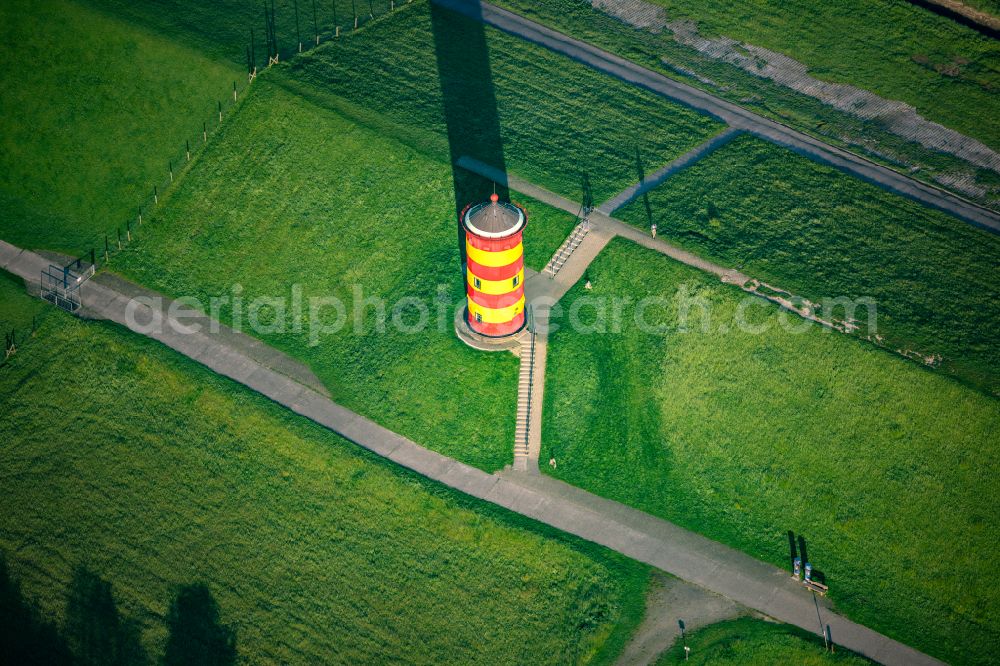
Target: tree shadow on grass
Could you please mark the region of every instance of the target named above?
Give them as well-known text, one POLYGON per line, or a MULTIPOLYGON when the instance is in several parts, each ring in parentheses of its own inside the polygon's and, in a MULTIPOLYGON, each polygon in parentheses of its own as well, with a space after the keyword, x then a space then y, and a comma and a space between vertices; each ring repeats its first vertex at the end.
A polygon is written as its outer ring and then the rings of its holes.
POLYGON ((74 655, 74 661, 79 664, 92 665, 138 666, 148 664, 149 658, 141 642, 141 633, 137 623, 121 616, 114 599, 111 584, 84 568, 78 568, 71 583, 67 605, 65 633, 67 641, 74 655))
POLYGON ((169 635, 163 660, 164 666, 228 666, 236 662, 235 630, 221 623, 219 608, 210 591, 206 585, 198 583, 180 587, 169 611, 167 619, 169 635))
POLYGON ((5 664, 60 666, 72 664, 73 660, 68 646, 54 624, 44 620, 23 596, 19 584, 10 577, 5 557, 0 553, 0 663, 5 664))

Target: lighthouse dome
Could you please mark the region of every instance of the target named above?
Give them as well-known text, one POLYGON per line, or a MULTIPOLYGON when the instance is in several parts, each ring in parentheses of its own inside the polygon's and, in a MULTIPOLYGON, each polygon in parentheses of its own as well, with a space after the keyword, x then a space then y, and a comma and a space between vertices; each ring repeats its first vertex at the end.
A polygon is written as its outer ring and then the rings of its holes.
POLYGON ((470 208, 466 213, 463 220, 464 226, 472 233, 483 238, 495 239, 504 238, 512 235, 521 230, 525 224, 526 220, 524 213, 519 207, 511 203, 499 201, 494 195, 489 202, 480 203, 470 208))

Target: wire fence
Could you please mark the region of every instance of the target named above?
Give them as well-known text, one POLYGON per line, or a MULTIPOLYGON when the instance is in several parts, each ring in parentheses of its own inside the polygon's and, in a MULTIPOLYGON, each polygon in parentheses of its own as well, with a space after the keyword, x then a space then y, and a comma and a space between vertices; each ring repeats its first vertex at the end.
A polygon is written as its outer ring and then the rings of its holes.
POLYGON ((317 0, 293 0, 277 8, 273 0, 264 0, 258 25, 248 25, 246 49, 246 77, 233 81, 232 88, 219 96, 214 105, 214 110, 171 156, 165 156, 162 176, 151 184, 145 195, 136 205, 134 212, 108 232, 78 247, 87 248, 66 266, 100 269, 129 246, 176 183, 241 101, 258 74, 272 65, 289 60, 320 45, 359 29, 372 20, 391 13, 412 0, 331 0, 327 3, 328 11, 321 13, 317 0))

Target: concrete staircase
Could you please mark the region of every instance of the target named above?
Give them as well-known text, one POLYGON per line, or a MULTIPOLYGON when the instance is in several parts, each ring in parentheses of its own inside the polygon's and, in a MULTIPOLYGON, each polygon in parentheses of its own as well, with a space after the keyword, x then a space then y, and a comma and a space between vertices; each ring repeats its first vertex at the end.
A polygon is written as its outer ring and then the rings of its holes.
POLYGON ((514 449, 514 461, 513 466, 515 470, 524 471, 528 470, 529 456, 529 433, 532 415, 531 410, 531 401, 534 382, 535 336, 534 332, 530 332, 521 340, 519 380, 514 449))
POLYGON ((590 224, 589 219, 585 217, 573 230, 556 252, 542 271, 552 277, 554 277, 569 259, 572 254, 583 241, 590 229, 590 224))

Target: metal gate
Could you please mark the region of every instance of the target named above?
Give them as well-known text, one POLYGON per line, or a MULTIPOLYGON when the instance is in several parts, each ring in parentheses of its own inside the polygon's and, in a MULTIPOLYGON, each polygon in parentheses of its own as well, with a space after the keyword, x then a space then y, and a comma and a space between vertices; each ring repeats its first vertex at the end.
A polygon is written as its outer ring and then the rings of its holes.
MULTIPOLYGON (((41 296, 46 300, 70 312, 75 312, 81 307, 80 290, 81 285, 94 274, 95 269, 93 265, 77 272, 68 267, 51 265, 41 271, 41 296)), ((81 262, 77 262, 78 267, 81 262)))

